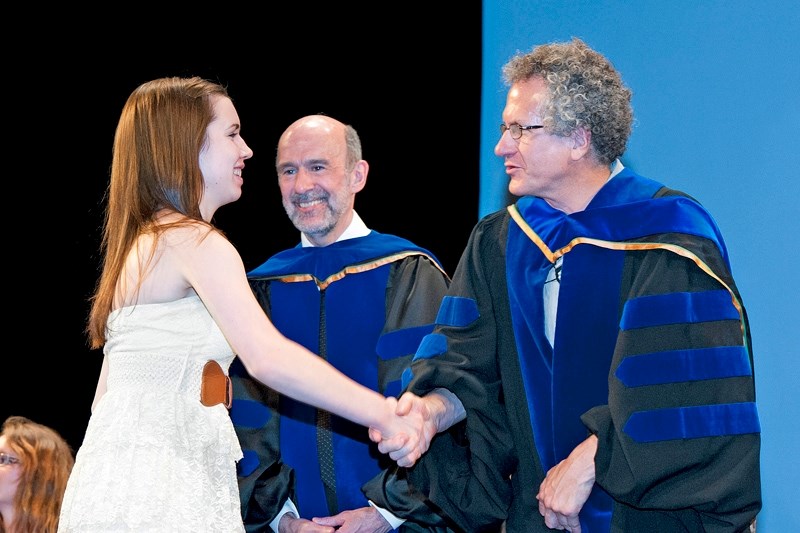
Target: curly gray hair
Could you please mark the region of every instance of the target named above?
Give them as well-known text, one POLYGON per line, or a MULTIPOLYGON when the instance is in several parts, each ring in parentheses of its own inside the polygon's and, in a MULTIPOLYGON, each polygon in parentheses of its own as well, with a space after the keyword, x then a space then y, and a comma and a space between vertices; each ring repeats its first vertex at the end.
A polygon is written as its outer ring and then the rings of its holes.
POLYGON ((571 42, 552 43, 534 47, 530 52, 516 54, 502 68, 503 81, 509 86, 539 76, 548 84, 549 96, 541 105, 540 110, 544 124, 552 134, 567 136, 581 127, 591 131, 591 143, 598 162, 609 164, 624 153, 632 129, 633 113, 631 102, 632 91, 623 83, 620 75, 607 58, 592 49, 580 39, 574 37, 571 42))

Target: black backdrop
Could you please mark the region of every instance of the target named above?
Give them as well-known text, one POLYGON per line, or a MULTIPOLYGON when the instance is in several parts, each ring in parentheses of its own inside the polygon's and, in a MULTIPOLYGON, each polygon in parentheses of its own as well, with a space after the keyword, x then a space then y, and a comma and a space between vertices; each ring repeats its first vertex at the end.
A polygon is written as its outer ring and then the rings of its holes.
POLYGON ((100 350, 89 350, 83 333, 89 298, 98 273, 100 226, 114 131, 124 100, 138 84, 152 78, 171 75, 199 75, 226 83, 242 120, 242 135, 255 153, 245 169, 242 200, 219 209, 214 220, 238 248, 248 269, 258 265, 271 254, 297 243, 299 237, 282 210, 274 169, 275 142, 285 127, 300 116, 321 111, 357 127, 370 168, 367 186, 356 198, 356 209, 368 225, 379 231, 404 236, 436 253, 451 275, 478 215, 481 48, 480 3, 473 2, 456 13, 331 13, 333 17, 299 6, 292 12, 257 21, 247 10, 233 14, 252 26, 246 29, 225 24, 232 13, 218 13, 198 27, 133 23, 123 27, 78 30, 73 26, 47 35, 49 44, 42 52, 28 50, 25 39, 16 44, 4 73, 6 110, 5 171, 6 211, 5 288, 8 343, 0 370, 0 418, 19 413, 56 428, 76 450, 83 439, 102 357, 100 350))

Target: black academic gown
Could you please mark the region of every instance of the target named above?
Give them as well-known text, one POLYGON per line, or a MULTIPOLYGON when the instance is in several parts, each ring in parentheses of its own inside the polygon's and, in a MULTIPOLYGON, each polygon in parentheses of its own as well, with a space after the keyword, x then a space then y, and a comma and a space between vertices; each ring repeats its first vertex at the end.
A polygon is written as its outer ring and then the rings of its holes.
POLYGON ((507 533, 547 531, 535 497, 544 475, 590 433, 598 435, 595 489, 580 514, 583 533, 614 531, 738 531, 746 529, 761 507, 760 468, 760 429, 755 402, 752 350, 746 313, 732 276, 725 245, 712 217, 693 199, 625 170, 602 188, 584 212, 567 215, 538 198, 524 197, 512 207, 485 217, 473 231, 438 316, 436 329, 424 339, 413 362, 408 389, 420 395, 441 386, 456 393, 467 409, 466 421, 435 438, 431 449, 412 469, 397 469, 364 486, 368 498, 402 516, 407 513, 469 532, 498 531, 504 521, 507 533), (545 338, 542 290, 547 274, 558 258, 563 257, 554 347, 545 338))

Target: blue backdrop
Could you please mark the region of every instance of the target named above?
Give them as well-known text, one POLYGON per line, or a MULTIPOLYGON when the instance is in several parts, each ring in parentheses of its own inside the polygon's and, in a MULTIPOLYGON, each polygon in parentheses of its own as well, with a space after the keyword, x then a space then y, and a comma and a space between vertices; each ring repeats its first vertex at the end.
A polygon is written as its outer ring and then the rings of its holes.
POLYGON ((796 511, 800 469, 793 445, 800 441, 800 393, 800 352, 797 347, 800 328, 800 287, 798 201, 800 194, 800 112, 797 93, 800 82, 800 3, 778 0, 752 1, 650 1, 483 0, 483 64, 481 130, 481 181, 479 217, 507 205, 506 180, 501 160, 493 155, 506 92, 501 80, 501 65, 518 51, 527 51, 535 44, 578 37, 611 59, 633 91, 635 125, 623 163, 640 173, 688 193, 705 205, 715 217, 728 244, 733 272, 750 317, 754 348, 757 397, 762 427, 762 479, 764 506, 758 518, 758 532, 800 531, 800 520, 796 511))

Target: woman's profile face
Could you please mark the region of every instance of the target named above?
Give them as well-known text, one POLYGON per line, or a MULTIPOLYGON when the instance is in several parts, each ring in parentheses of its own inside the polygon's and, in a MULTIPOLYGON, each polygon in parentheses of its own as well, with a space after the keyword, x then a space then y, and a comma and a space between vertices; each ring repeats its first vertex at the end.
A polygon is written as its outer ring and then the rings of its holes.
MULTIPOLYGON (((0 510, 4 507, 12 505, 17 486, 22 472, 20 463, 10 463, 6 464, 0 464, 0 510)), ((6 436, 0 434, 0 453, 4 454, 9 457, 19 459, 17 454, 8 446, 6 436)))
POLYGON ((206 134, 206 141, 200 153, 199 163, 204 179, 204 191, 201 205, 213 211, 223 205, 236 201, 240 197, 243 183, 242 171, 245 165, 244 161, 254 154, 240 135, 241 124, 235 108, 229 97, 213 96, 212 101, 215 117, 209 125, 206 134))

